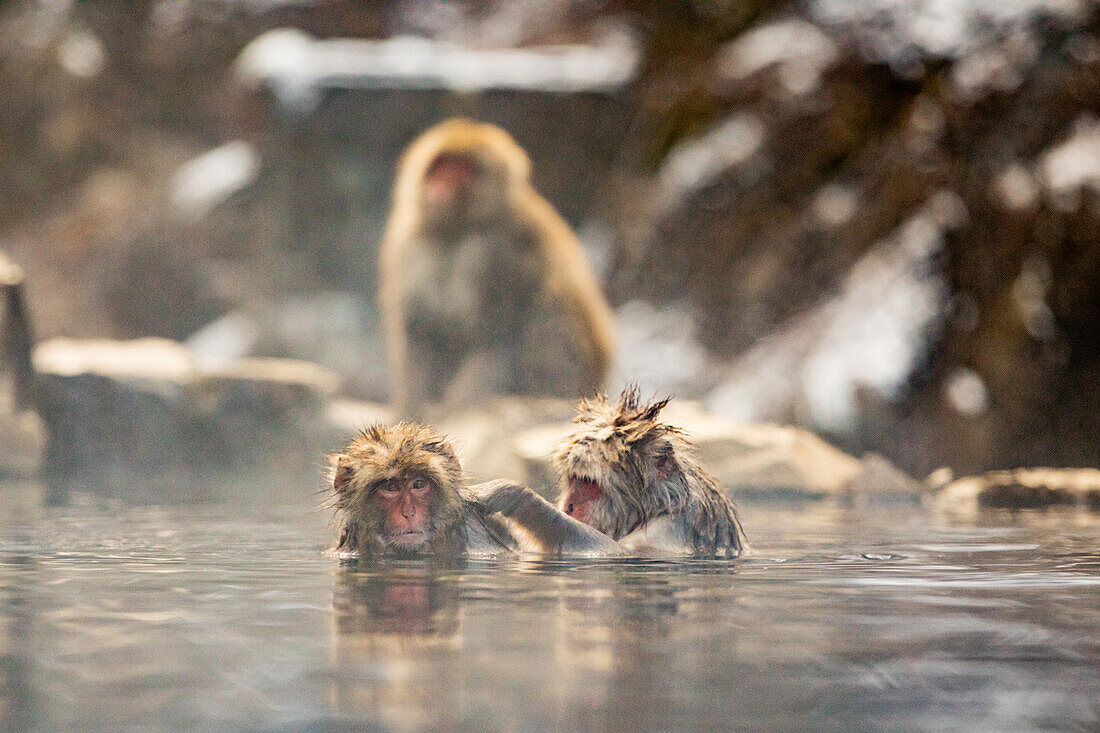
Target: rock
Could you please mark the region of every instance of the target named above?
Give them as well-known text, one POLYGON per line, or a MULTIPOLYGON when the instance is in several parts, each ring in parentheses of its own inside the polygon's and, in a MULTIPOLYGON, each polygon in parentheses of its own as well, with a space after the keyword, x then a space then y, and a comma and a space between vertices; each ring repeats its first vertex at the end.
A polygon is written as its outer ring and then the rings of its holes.
POLYGON ((227 489, 238 486, 255 496, 259 487, 266 500, 273 491, 304 495, 320 480, 317 458, 331 433, 325 420, 326 405, 339 386, 338 376, 309 362, 273 359, 232 360, 216 366, 198 366, 185 346, 161 338, 126 341, 56 339, 42 344, 35 352, 34 363, 41 376, 42 410, 49 434, 45 476, 52 501, 64 501, 72 489, 84 489, 137 501, 187 501, 225 496, 227 489))
POLYGON ((44 455, 46 435, 40 418, 34 411, 34 378, 30 360, 32 337, 30 332, 23 291, 24 274, 21 268, 0 252, 0 477, 32 477, 38 474, 44 455))
POLYGON ((46 440, 46 431, 41 419, 34 411, 25 410, 16 412, 9 409, 0 409, 0 477, 15 477, 30 478, 38 475, 45 454, 46 440))
POLYGON ((1075 507, 1100 512, 1100 470, 1093 468, 1059 469, 1049 468, 1019 468, 1014 470, 993 471, 977 476, 964 477, 951 482, 938 492, 934 502, 938 508, 953 514, 973 515, 982 509, 1020 509, 1058 507, 1075 507))
POLYGON ((867 453, 860 459, 860 470, 846 485, 846 490, 855 497, 864 498, 873 497, 877 500, 886 499, 895 499, 905 501, 915 501, 930 491, 930 487, 907 474, 883 456, 876 453, 867 453))

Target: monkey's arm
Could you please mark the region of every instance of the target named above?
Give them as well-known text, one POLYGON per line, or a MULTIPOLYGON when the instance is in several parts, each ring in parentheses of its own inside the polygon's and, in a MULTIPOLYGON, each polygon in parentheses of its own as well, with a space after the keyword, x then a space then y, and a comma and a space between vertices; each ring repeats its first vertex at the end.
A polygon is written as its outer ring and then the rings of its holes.
POLYGON ((544 551, 566 556, 573 555, 621 556, 628 553, 610 537, 566 515, 528 487, 506 480, 496 480, 471 487, 481 504, 491 511, 499 513, 515 522, 539 543, 544 551))

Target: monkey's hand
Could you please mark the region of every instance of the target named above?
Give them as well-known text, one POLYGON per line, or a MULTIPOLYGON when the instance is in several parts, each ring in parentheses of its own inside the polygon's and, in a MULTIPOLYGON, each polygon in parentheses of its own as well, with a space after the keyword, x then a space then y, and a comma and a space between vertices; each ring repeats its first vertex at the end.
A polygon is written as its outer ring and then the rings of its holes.
POLYGON ((495 480, 471 487, 479 502, 491 512, 498 512, 516 523, 541 545, 543 551, 563 556, 624 556, 628 552, 610 537, 570 517, 526 486, 507 480, 495 480))

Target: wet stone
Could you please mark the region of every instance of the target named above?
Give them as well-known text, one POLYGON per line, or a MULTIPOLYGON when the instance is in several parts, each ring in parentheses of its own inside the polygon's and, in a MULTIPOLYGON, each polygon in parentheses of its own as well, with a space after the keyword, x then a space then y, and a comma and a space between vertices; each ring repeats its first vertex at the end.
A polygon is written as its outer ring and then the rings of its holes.
POLYGON ((222 497, 227 487, 239 484, 276 492, 306 493, 316 489, 320 474, 316 456, 323 453, 328 432, 324 419, 326 404, 339 387, 336 375, 312 363, 274 359, 235 360, 217 365, 197 365, 186 347, 164 339, 78 341, 57 339, 42 344, 35 352, 35 365, 41 376, 42 412, 50 434, 45 473, 53 501, 64 501, 71 490, 87 490, 136 501, 186 501, 222 497))
POLYGON ((977 476, 964 477, 947 484, 936 496, 936 506, 953 513, 974 513, 981 509, 1031 509, 1053 507, 1077 507, 1100 512, 1100 470, 1093 468, 1059 469, 1049 468, 1020 468, 1007 471, 993 471, 977 476))

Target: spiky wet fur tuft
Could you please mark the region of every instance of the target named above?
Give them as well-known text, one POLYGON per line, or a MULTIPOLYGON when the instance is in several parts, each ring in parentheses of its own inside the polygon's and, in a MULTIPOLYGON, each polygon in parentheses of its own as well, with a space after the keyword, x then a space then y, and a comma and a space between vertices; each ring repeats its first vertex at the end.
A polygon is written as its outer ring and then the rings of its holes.
POLYGON ((696 555, 737 556, 744 546, 744 535, 735 509, 718 482, 699 465, 694 448, 682 430, 659 421, 659 416, 668 399, 644 403, 636 387, 629 387, 614 404, 604 396, 582 400, 578 406, 575 431, 555 456, 562 492, 559 504, 563 511, 568 501, 570 477, 595 482, 600 488, 600 497, 594 501, 587 522, 596 529, 619 540, 647 522, 663 515, 683 518, 696 555))
POLYGON ((463 481, 461 465, 453 448, 446 439, 428 427, 412 423, 400 423, 393 426, 375 424, 365 429, 341 452, 332 456, 334 496, 331 505, 343 520, 343 527, 335 550, 358 551, 362 554, 377 554, 387 549, 383 516, 371 496, 381 484, 393 478, 415 474, 431 479, 434 487, 430 509, 431 523, 427 544, 416 551, 432 553, 461 551, 465 547, 463 481))

